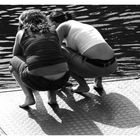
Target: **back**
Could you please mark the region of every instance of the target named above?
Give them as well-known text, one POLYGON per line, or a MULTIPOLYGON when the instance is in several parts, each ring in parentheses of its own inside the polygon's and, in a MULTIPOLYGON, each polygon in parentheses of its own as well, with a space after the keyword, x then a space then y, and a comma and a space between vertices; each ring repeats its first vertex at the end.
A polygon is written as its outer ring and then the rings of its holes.
MULTIPOLYGON (((68 21, 63 23, 57 28, 60 28, 63 27, 62 29, 66 29, 64 27, 68 27, 69 27, 69 31, 66 38, 67 43, 68 47, 72 48, 73 50, 78 51, 82 54, 88 49, 94 45, 96 44, 105 42, 105 41, 101 35, 98 31, 97 29, 90 25, 82 23, 77 21, 71 20, 68 21), (91 42, 92 40, 92 44, 91 42)), ((58 30, 59 31, 61 29, 58 29, 58 30)))
POLYGON ((65 60, 61 53, 60 45, 59 44, 59 40, 57 35, 56 32, 51 32, 44 34, 29 34, 31 33, 27 31, 29 30, 25 30, 25 31, 21 40, 21 43, 20 43, 23 50, 27 65, 28 65, 28 69, 31 70, 38 68, 39 68, 56 64, 60 63, 65 62, 65 60))

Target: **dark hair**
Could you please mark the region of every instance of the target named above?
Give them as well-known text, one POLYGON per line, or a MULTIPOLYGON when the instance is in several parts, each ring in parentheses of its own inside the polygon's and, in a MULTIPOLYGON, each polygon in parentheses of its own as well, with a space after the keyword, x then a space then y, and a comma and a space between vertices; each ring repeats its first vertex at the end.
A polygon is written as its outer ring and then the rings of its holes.
POLYGON ((57 23, 61 23, 66 21, 71 20, 74 18, 74 13, 69 12, 65 12, 64 14, 64 12, 59 10, 60 11, 52 11, 50 14, 49 18, 51 21, 55 21, 57 23))

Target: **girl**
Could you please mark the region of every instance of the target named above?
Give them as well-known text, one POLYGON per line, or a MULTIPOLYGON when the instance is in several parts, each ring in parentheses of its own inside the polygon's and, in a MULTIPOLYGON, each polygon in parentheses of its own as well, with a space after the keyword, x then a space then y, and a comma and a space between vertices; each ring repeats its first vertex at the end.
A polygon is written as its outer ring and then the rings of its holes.
POLYGON ((51 24, 56 26, 56 30, 59 37, 61 43, 65 40, 66 44, 63 50, 64 55, 67 60, 70 69, 71 75, 79 84, 76 88, 73 88, 73 91, 82 94, 82 92, 87 92, 89 91, 89 87, 84 79, 85 78, 95 78, 95 85, 94 89, 100 94, 98 95, 103 95, 104 91, 102 83, 102 77, 110 74, 116 71, 117 67, 117 63, 116 61, 114 52, 110 45, 107 43, 97 29, 90 25, 79 22, 75 20, 72 20, 73 18, 72 14, 68 13, 65 13, 61 11, 53 11, 48 17, 51 24))
POLYGON ((33 91, 36 90, 43 91, 48 90, 48 99, 49 99, 48 103, 51 105, 57 105, 56 100, 56 94, 58 89, 65 85, 69 78, 69 71, 67 63, 63 55, 62 54, 59 42, 59 39, 55 30, 55 29, 49 27, 46 18, 45 14, 38 10, 27 10, 22 13, 19 18, 19 30, 17 33, 14 46, 13 49, 13 57, 11 60, 10 64, 10 69, 12 73, 22 88, 25 94, 25 100, 23 105, 20 105, 21 108, 26 108, 30 105, 31 105, 35 104, 35 100, 33 95, 33 91))

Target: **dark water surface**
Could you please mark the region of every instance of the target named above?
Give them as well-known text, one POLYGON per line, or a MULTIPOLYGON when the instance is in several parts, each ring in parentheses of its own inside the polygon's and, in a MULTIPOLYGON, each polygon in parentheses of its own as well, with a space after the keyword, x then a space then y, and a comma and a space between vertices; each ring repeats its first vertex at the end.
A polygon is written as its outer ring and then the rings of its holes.
POLYGON ((16 33, 17 32, 18 18, 22 11, 29 9, 37 8, 43 11, 47 11, 54 9, 62 9, 65 11, 74 11, 76 14, 76 19, 82 22, 90 24, 96 27, 101 33, 106 40, 113 48, 117 57, 119 69, 116 73, 107 78, 118 78, 127 77, 138 76, 140 67, 140 5, 0 5, 0 89, 5 88, 9 88, 9 87, 13 88, 18 86, 15 81, 10 74, 8 69, 9 61, 12 56, 12 49, 16 33))

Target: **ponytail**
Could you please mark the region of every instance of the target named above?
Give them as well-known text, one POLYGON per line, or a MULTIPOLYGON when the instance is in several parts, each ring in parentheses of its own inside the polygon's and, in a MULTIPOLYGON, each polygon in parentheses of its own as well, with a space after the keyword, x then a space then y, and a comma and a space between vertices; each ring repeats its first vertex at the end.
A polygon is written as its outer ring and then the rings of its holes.
POLYGON ((55 21, 57 23, 61 23, 66 21, 71 20, 74 18, 74 14, 71 12, 65 12, 65 13, 61 11, 55 11, 51 12, 51 13, 49 17, 51 21, 55 21))
POLYGON ((67 22, 69 20, 75 19, 74 18, 74 13, 70 12, 66 12, 65 14, 67 22))

